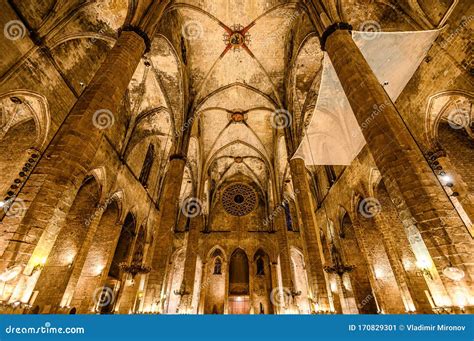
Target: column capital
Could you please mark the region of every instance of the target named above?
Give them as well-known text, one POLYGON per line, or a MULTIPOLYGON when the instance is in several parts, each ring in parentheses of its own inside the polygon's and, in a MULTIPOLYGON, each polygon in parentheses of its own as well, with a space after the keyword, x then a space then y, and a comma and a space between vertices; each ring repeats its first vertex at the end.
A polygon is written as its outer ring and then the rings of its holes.
POLYGON ((171 3, 171 0, 152 0, 148 6, 141 8, 134 13, 129 23, 131 27, 139 29, 137 33, 142 32, 148 37, 152 40, 154 36, 161 19, 165 11, 171 3))
POLYGON ((321 36, 320 40, 321 50, 326 51, 325 45, 327 40, 331 34, 338 30, 346 30, 350 32, 352 31, 353 27, 349 23, 343 22, 337 22, 327 27, 326 29, 321 36))
POLYGON ((123 31, 132 32, 133 32, 140 36, 143 40, 146 48, 145 49, 144 53, 146 53, 150 51, 151 47, 151 40, 147 33, 137 26, 129 25, 127 25, 120 29, 119 36, 123 31))
POLYGON ((185 155, 181 153, 174 153, 176 154, 171 154, 169 158, 170 161, 177 160, 181 160, 185 162, 186 162, 187 159, 185 155))
MULTIPOLYGON (((292 166, 295 170, 296 168, 301 167, 306 168, 306 164, 304 159, 300 158, 289 159, 290 170, 292 166)), ((293 183, 295 180, 292 176, 293 183)))

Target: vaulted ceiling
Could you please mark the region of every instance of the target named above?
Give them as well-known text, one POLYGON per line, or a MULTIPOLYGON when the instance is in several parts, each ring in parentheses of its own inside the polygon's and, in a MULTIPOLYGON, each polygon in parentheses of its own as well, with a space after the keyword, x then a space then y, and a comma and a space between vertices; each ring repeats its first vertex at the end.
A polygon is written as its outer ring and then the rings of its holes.
MULTIPOLYGON (((193 135, 198 136, 202 170, 200 181, 209 176, 217 186, 239 175, 245 176, 266 192, 270 180, 281 189, 287 172, 287 155, 282 129, 278 129, 275 119, 275 113, 284 108, 288 110, 295 136, 302 136, 304 124, 309 121, 314 108, 318 93, 323 54, 320 48, 318 37, 304 9, 299 1, 265 0, 232 0, 222 1, 200 0, 183 0, 173 4, 173 11, 177 12, 180 19, 182 35, 186 43, 186 54, 194 103, 191 117, 195 117, 193 135)), ((365 1, 346 1, 347 13, 351 21, 359 25, 370 19, 376 21, 385 20, 388 30, 398 29, 403 30, 411 27, 389 6, 383 2, 365 1)))
MULTIPOLYGON (((150 50, 139 65, 130 84, 128 97, 132 123, 136 128, 130 149, 138 146, 141 139, 153 135, 158 137, 167 154, 182 148, 184 132, 191 128, 191 141, 187 149, 188 160, 184 191, 195 191, 209 175, 216 185, 238 176, 245 176, 266 192, 270 181, 281 188, 287 173, 287 153, 282 130, 275 127, 275 112, 284 108, 290 113, 292 138, 297 145, 303 133, 303 126, 309 121, 317 99, 323 55, 318 37, 300 0, 177 0, 164 13, 150 50)), ((13 0, 18 9, 30 24, 46 41, 58 66, 79 95, 104 58, 106 52, 114 43, 121 27, 136 23, 152 0, 120 0, 34 1, 28 2, 13 0)), ((349 22, 357 29, 364 29, 364 25, 371 24, 384 31, 421 29, 436 25, 449 7, 449 1, 440 1, 429 8, 433 13, 425 13, 426 1, 333 0, 343 19, 349 22)))
MULTIPOLYGON (((181 0, 174 2, 164 15, 164 21, 153 43, 153 47, 147 58, 150 63, 149 72, 138 70, 131 85, 132 96, 147 88, 136 111, 140 113, 158 106, 166 108, 171 121, 174 142, 177 146, 185 130, 191 127, 193 139, 190 143, 186 175, 183 184, 182 198, 202 187, 206 179, 210 179, 215 187, 235 178, 243 177, 256 184, 263 191, 268 191, 270 181, 283 191, 285 179, 289 177, 284 131, 275 124, 275 113, 284 108, 288 110, 291 122, 294 144, 298 144, 312 115, 318 94, 323 58, 318 36, 301 1, 269 0, 181 0), (187 85, 190 95, 188 108, 184 100, 187 85)), ((423 29, 422 25, 412 19, 406 10, 420 9, 419 3, 398 3, 390 1, 354 0, 335 1, 344 18, 357 29, 371 29, 388 31, 423 29)))
POLYGON ((182 19, 182 33, 187 42, 192 87, 195 95, 194 115, 198 117, 197 123, 201 143, 203 174, 210 175, 212 180, 218 185, 239 175, 246 177, 265 190, 273 173, 273 163, 276 157, 276 142, 279 132, 271 125, 274 111, 283 107, 287 35, 300 10, 295 2, 259 0, 255 1, 194 1, 188 0, 176 5, 182 19))

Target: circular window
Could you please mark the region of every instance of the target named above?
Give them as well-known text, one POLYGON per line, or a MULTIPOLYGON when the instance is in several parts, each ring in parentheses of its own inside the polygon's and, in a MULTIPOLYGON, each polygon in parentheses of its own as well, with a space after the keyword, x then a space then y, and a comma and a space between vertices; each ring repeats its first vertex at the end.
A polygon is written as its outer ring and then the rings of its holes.
POLYGON ((222 203, 225 210, 228 213, 235 216, 243 216, 248 214, 255 208, 257 201, 257 197, 254 189, 250 186, 244 184, 238 183, 240 184, 233 184, 224 189, 222 196, 222 203))

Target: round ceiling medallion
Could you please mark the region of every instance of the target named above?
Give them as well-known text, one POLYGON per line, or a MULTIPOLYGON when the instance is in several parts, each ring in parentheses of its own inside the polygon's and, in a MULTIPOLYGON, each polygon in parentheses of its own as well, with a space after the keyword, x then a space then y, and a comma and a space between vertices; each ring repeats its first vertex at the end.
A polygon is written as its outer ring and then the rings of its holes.
POLYGON ((244 112, 236 111, 237 112, 233 112, 230 116, 230 120, 235 123, 240 123, 245 121, 246 119, 247 118, 245 113, 244 112))
POLYGON ((257 201, 257 197, 256 193, 252 187, 241 183, 236 183, 238 184, 233 184, 224 189, 222 196, 222 203, 225 210, 228 213, 235 216, 244 216, 248 214, 255 208, 257 201))
POLYGON ((250 25, 246 28, 239 24, 236 24, 229 28, 225 28, 224 38, 224 42, 226 45, 226 49, 224 53, 231 49, 235 52, 236 51, 240 51, 240 48, 248 49, 247 44, 251 43, 250 42, 250 34, 246 31, 251 27, 250 25))
POLYGON ((229 42, 234 48, 239 47, 241 47, 245 41, 245 37, 239 32, 235 32, 231 34, 229 38, 229 42))

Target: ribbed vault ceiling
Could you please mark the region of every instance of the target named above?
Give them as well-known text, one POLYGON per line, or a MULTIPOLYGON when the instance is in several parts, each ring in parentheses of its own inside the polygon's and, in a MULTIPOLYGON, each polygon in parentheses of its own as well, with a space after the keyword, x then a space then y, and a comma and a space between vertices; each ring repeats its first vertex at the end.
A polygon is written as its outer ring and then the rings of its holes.
MULTIPOLYGON (((303 134, 305 122, 309 122, 318 94, 322 57, 319 40, 307 15, 296 0, 177 0, 165 12, 157 34, 153 37, 151 50, 139 65, 130 84, 128 97, 131 114, 131 124, 136 127, 136 135, 131 140, 130 153, 151 135, 158 136, 166 154, 176 151, 186 128, 192 129, 184 191, 194 191, 209 174, 214 184, 218 184, 240 175, 250 179, 266 192, 270 180, 274 180, 281 188, 287 173, 286 149, 282 130, 275 129, 272 124, 275 110, 285 108, 291 113, 293 138, 296 144, 303 134), (244 29, 243 35, 234 34, 244 29), (189 122, 191 116, 197 118, 189 122)), ((50 47, 58 66, 79 94, 84 90, 81 84, 87 84, 114 42, 121 26, 136 25, 153 0, 76 0, 63 2, 53 0, 25 2, 16 0, 15 3, 26 19, 50 47)), ((349 22, 357 29, 367 21, 377 21, 382 31, 423 29, 426 23, 436 24, 447 9, 448 3, 440 2, 438 14, 427 13, 425 1, 406 0, 402 1, 335 0, 333 8, 339 8, 342 19, 349 22)))
POLYGON ((273 169, 278 131, 273 128, 272 121, 273 112, 283 106, 284 94, 285 56, 287 37, 293 22, 299 15, 295 2, 259 0, 253 1, 190 1, 181 1, 175 5, 183 19, 183 33, 192 35, 188 41, 188 56, 192 77, 192 86, 196 96, 196 110, 201 138, 203 169, 211 174, 211 178, 218 184, 239 175, 243 175, 251 179, 262 188, 266 188, 273 169), (245 30, 245 45, 230 47, 226 37, 232 36, 232 32, 245 30), (238 117, 232 116, 236 112, 238 117))

